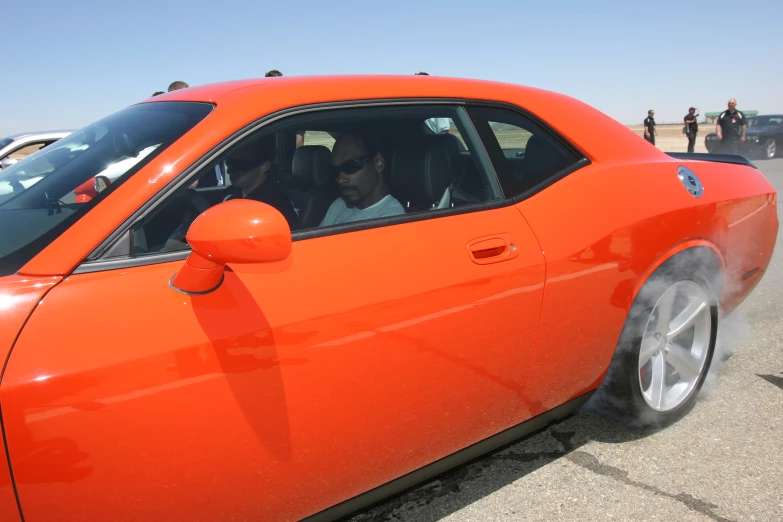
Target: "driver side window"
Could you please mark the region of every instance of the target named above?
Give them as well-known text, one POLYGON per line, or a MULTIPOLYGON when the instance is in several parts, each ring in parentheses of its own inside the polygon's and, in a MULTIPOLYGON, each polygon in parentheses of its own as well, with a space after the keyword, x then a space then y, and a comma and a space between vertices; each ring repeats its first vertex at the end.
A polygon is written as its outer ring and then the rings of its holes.
POLYGON ((296 241, 298 232, 320 230, 337 232, 359 227, 383 226, 423 214, 461 211, 474 205, 502 199, 501 190, 479 143, 479 137, 471 131, 467 114, 459 106, 380 107, 325 110, 292 117, 272 124, 244 138, 191 176, 160 207, 134 226, 133 254, 139 255, 188 249, 186 234, 191 223, 209 207, 237 198, 252 199, 276 208, 286 218, 296 241), (284 137, 306 128, 303 141, 287 159, 278 148, 284 137), (427 122, 439 122, 434 130, 427 122))

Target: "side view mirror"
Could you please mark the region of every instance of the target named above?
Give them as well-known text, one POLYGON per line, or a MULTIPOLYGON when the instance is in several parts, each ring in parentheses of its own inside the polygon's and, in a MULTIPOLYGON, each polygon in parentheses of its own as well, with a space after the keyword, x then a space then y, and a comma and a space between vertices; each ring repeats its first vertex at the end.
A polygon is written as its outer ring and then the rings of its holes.
POLYGON ((96 194, 101 192, 107 188, 111 184, 111 180, 107 176, 103 175, 96 175, 93 182, 96 194))
POLYGON ((0 161, 0 169, 9 167, 15 164, 18 160, 8 157, 6 157, 1 160, 0 161))
POLYGON ((226 263, 267 263, 285 260, 290 253, 292 240, 290 228, 284 216, 276 209, 264 203, 242 198, 221 203, 205 211, 195 219, 188 230, 186 238, 193 251, 180 270, 172 277, 170 284, 174 289, 187 294, 203 294, 216 290, 222 282, 226 263))
POLYGON ((111 181, 106 175, 98 175, 86 181, 79 186, 74 190, 75 196, 75 203, 87 203, 108 187, 111 183, 111 181))

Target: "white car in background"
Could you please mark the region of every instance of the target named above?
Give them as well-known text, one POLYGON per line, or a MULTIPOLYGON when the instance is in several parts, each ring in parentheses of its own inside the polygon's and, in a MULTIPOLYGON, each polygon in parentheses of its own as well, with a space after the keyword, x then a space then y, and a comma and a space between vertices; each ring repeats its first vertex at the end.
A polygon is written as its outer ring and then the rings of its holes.
POLYGON ((61 130, 57 131, 44 131, 23 133, 10 136, 0 139, 0 169, 8 167, 47 146, 72 133, 72 130, 61 130))
MULTIPOLYGON (((63 146, 57 146, 42 152, 34 157, 13 164, 13 166, 0 171, 0 204, 11 197, 16 192, 22 192, 42 179, 54 169, 56 164, 64 161, 68 158, 89 148, 89 143, 74 143, 63 146)), ((136 155, 126 157, 106 167, 75 190, 67 199, 67 203, 83 203, 89 200, 157 148, 160 144, 154 144, 132 153, 136 155)))

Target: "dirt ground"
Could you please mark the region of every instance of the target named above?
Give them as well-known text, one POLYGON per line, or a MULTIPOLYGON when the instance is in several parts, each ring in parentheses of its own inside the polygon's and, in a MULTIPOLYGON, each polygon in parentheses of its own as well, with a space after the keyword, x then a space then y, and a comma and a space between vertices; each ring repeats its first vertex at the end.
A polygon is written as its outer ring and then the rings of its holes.
MULTIPOLYGON (((661 150, 665 152, 687 152, 688 139, 682 133, 682 125, 657 125, 658 133, 656 137, 656 146, 661 150)), ((695 145, 695 152, 707 152, 704 143, 704 137, 709 133, 714 131, 714 125, 700 123, 695 145)), ((643 125, 627 126, 639 135, 643 136, 643 125)))
MULTIPOLYGON (((682 125, 659 125, 656 140, 656 147, 665 152, 687 152, 687 139, 682 133, 682 125)), ((503 148, 523 148, 530 134, 524 131, 503 129, 495 132, 503 148)), ((331 149, 335 139, 323 132, 308 131, 305 136, 305 145, 324 145, 331 149)), ((702 124, 698 133, 694 152, 707 152, 704 143, 704 136, 713 131, 714 125, 702 124)), ((643 137, 643 128, 640 124, 627 127, 643 137)), ((456 129, 452 128, 452 133, 458 135, 456 129)))

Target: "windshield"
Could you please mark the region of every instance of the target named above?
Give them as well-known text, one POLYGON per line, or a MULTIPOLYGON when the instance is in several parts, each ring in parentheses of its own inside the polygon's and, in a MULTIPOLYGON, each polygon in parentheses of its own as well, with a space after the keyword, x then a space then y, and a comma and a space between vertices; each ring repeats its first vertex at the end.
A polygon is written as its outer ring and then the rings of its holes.
POLYGON ((157 102, 131 106, 83 128, 13 165, 0 171, 0 276, 13 273, 77 220, 105 196, 104 188, 112 189, 124 181, 203 119, 213 108, 211 104, 188 102, 157 102))
POLYGON ((780 125, 783 120, 783 116, 761 116, 757 117, 748 117, 748 126, 751 128, 770 127, 776 127, 780 125))
POLYGON ((2 138, 4 139, 0 139, 0 149, 1 149, 12 143, 14 140, 11 138, 2 138))

